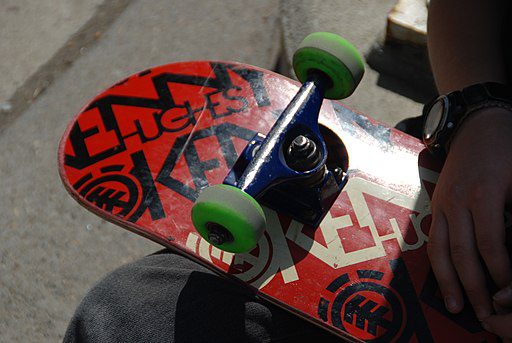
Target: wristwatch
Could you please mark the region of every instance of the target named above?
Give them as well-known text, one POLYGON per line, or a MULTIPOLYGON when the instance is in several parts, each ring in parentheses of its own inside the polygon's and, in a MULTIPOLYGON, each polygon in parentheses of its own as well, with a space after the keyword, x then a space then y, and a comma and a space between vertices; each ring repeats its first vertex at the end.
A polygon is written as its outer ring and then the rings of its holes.
POLYGON ((423 141, 429 151, 435 155, 441 156, 445 156, 448 151, 449 144, 455 133, 465 119, 472 113, 480 109, 491 107, 498 107, 507 109, 512 111, 512 87, 503 84, 492 82, 486 82, 472 85, 457 91, 444 95, 438 97, 426 105, 423 110, 424 125, 423 126, 423 141))

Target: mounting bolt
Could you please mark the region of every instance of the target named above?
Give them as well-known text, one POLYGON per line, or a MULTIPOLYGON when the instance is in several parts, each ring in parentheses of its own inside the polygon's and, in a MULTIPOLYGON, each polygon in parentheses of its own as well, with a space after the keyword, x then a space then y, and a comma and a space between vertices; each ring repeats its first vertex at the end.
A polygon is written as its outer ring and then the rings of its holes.
POLYGON ((305 209, 303 212, 304 217, 309 218, 307 219, 312 220, 316 217, 317 213, 314 210, 310 209, 305 209))
POLYGON ((315 144, 310 141, 312 140, 302 135, 298 135, 292 142, 289 148, 290 154, 298 156, 310 152, 315 148, 315 144))
POLYGON ((206 227, 208 231, 208 241, 216 245, 223 245, 221 244, 232 242, 234 239, 230 232, 224 227, 221 225, 216 223, 210 222, 206 223, 206 227))
POLYGON ((218 234, 214 232, 210 232, 208 235, 208 238, 210 242, 216 245, 220 245, 224 243, 225 241, 223 236, 218 234))
POLYGON ((314 141, 302 135, 299 135, 292 141, 287 150, 287 162, 290 167, 295 170, 300 171, 305 171, 313 169, 320 162, 321 158, 321 154, 316 145, 314 141))
POLYGON ((341 167, 337 167, 333 170, 333 174, 334 176, 336 181, 339 183, 342 181, 346 174, 342 168, 341 167))

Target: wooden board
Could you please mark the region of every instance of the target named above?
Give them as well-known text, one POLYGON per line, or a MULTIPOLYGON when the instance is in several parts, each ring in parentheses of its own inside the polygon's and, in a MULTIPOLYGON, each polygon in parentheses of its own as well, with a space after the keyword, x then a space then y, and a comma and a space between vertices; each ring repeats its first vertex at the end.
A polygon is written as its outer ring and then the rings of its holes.
POLYGON ((496 341, 495 337, 483 331, 471 310, 455 316, 446 311, 427 258, 426 245, 430 219, 430 200, 439 171, 418 140, 383 125, 336 102, 324 100, 320 122, 339 136, 347 149, 349 157, 348 183, 320 226, 314 230, 269 209, 265 209, 269 227, 257 248, 246 254, 231 254, 212 247, 196 233, 191 222, 190 211, 199 190, 208 185, 220 183, 247 143, 258 132, 266 134, 299 87, 297 83, 277 74, 243 64, 206 61, 171 64, 145 71, 120 82, 99 95, 83 108, 66 130, 59 149, 59 170, 66 188, 75 199, 92 212, 127 229, 177 251, 217 272, 247 284, 263 298, 347 339, 374 341, 462 341, 469 342, 496 341))

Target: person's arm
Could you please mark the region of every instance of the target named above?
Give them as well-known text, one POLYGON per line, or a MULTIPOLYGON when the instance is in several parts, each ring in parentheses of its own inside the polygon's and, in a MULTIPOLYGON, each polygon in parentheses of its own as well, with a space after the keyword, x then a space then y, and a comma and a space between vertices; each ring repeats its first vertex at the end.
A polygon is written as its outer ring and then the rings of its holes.
POLYGON ((428 48, 431 65, 438 91, 442 94, 457 90, 472 84, 490 81, 507 83, 501 36, 507 8, 505 1, 493 0, 432 0, 429 7, 428 26, 428 48))
MULTIPOLYGON (((465 291, 478 317, 488 329, 504 337, 512 337, 512 326, 493 326, 496 317, 503 319, 506 315, 494 316, 493 302, 486 286, 485 269, 489 271, 495 283, 501 288, 512 282, 512 267, 505 241, 504 212, 506 202, 512 198, 512 112, 501 108, 487 108, 472 113, 459 128, 452 142, 432 200, 432 224, 430 229, 428 250, 433 270, 436 276, 448 310, 454 313, 461 311, 463 304, 462 286, 465 291)), ((508 8, 507 1, 491 0, 432 0, 429 8, 428 31, 428 49, 434 76, 440 95, 474 84, 491 81, 507 84, 507 80, 502 43, 502 31, 508 8)))

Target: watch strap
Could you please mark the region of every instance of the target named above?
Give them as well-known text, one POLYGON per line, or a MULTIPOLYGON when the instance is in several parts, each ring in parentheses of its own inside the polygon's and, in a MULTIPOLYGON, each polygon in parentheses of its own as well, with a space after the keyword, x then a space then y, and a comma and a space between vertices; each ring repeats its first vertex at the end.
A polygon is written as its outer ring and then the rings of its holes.
POLYGON ((461 115, 450 136, 446 143, 446 154, 448 151, 452 141, 456 135, 458 131, 467 118, 471 116, 475 112, 482 109, 489 108, 500 108, 508 110, 512 112, 512 103, 508 102, 505 102, 501 100, 496 100, 492 99, 494 100, 490 100, 479 102, 472 106, 468 106, 466 111, 461 115))

